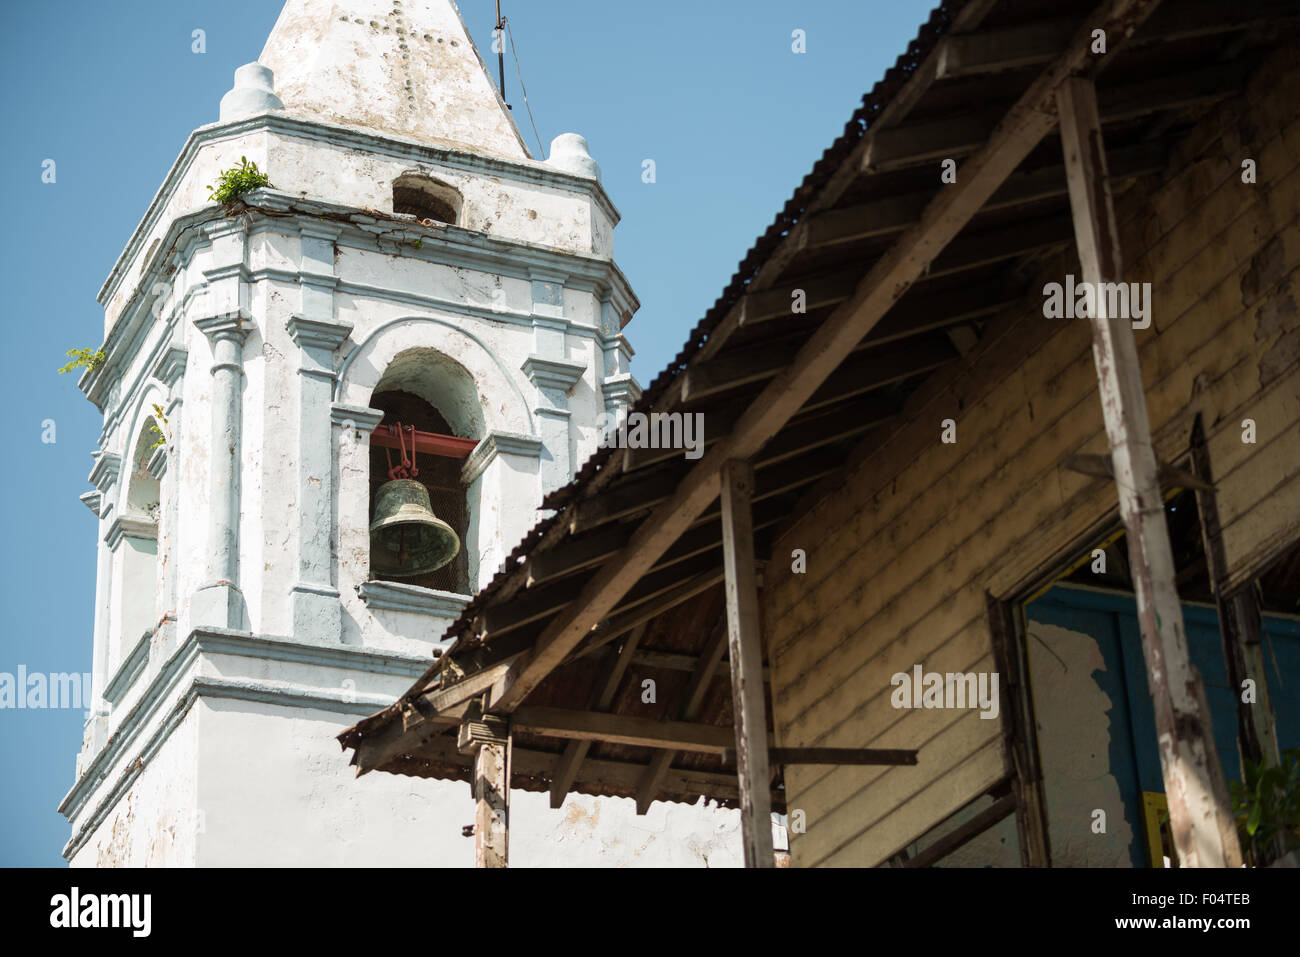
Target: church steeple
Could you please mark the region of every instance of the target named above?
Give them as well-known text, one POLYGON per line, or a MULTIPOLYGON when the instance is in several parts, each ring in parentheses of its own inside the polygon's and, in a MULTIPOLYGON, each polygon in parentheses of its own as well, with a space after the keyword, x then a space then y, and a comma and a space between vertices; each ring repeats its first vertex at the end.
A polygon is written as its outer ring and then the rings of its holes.
POLYGON ((258 61, 275 73, 275 91, 289 112, 329 122, 419 139, 426 142, 522 160, 531 157, 489 76, 453 0, 287 0, 258 61))
MULTIPOLYGON (((288 0, 259 61, 239 67, 215 122, 195 130, 104 286, 105 358, 82 382, 105 416, 88 496, 98 520, 93 705, 73 788, 61 807, 74 826, 66 855, 74 864, 470 864, 472 844, 425 819, 465 820, 473 810, 460 786, 380 782, 358 790, 335 736, 358 719, 394 702, 427 667, 444 631, 537 523, 541 503, 597 448, 602 420, 637 399, 623 327, 639 303, 612 257, 617 215, 582 136, 561 133, 545 162, 529 157, 450 0, 288 0), (399 558, 386 566, 380 489, 399 477, 424 486, 430 511, 453 530, 461 547, 454 562, 425 570, 399 558), (215 176, 253 162, 275 184, 241 194, 237 207, 209 200, 215 176)), ((542 800, 510 811, 526 830, 568 827, 542 800)), ((623 805, 587 812, 612 836, 635 812, 623 805)), ((667 863, 627 843, 619 863, 667 863)))

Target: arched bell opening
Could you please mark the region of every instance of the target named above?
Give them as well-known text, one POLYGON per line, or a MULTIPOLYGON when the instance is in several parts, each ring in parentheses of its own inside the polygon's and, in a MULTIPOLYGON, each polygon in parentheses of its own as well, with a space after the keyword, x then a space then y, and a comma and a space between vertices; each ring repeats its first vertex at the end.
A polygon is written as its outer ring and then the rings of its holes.
POLYGON ((124 511, 131 516, 155 523, 159 520, 161 492, 160 481, 149 471, 149 464, 163 439, 163 432, 151 415, 145 420, 136 436, 131 459, 131 471, 128 477, 126 502, 124 511))
POLYGON ((467 547, 471 519, 461 473, 465 458, 478 440, 458 433, 432 402, 402 389, 388 389, 373 393, 369 405, 385 413, 380 425, 372 436, 370 455, 371 579, 394 581, 459 594, 471 593, 467 547))
POLYGON ((111 674, 144 635, 155 626, 158 589, 158 526, 161 509, 161 488, 159 479, 150 471, 150 465, 163 434, 152 416, 145 419, 135 436, 130 455, 121 515, 109 544, 115 551, 115 565, 113 614, 116 620, 111 630, 113 638, 108 649, 108 666, 111 674))

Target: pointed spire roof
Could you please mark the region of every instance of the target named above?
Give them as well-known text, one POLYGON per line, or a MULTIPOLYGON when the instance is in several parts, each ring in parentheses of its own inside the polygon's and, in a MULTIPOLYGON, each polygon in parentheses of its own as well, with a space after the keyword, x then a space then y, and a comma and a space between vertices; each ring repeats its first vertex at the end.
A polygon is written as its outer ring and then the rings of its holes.
POLYGON ((453 0, 287 0, 258 61, 274 71, 274 88, 287 112, 513 159, 528 159, 528 151, 486 71, 453 0))

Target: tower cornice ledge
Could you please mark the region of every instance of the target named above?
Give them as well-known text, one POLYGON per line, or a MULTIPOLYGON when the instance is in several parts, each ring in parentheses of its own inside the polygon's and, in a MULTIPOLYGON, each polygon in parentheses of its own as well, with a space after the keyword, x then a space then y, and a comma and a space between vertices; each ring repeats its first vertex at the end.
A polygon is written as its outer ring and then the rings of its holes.
MULTIPOLYGON (((451 263, 531 280, 534 270, 565 274, 570 287, 607 290, 620 314, 630 316, 641 306, 623 272, 612 259, 571 252, 440 223, 430 227, 395 217, 381 219, 356 207, 307 198, 262 188, 242 197, 246 213, 262 214, 282 229, 299 229, 324 221, 339 228, 337 242, 355 246, 374 245, 383 241, 408 243, 402 255, 429 261, 451 263), (286 215, 298 217, 292 226, 286 215), (408 245, 418 239, 423 248, 408 245)), ((170 254, 186 234, 227 216, 225 208, 213 206, 174 219, 129 299, 124 303, 101 348, 107 352, 106 362, 82 375, 77 386, 99 406, 103 383, 121 363, 123 350, 131 350, 142 323, 155 323, 144 294, 158 282, 170 263, 170 254)), ((256 281, 261 273, 240 274, 249 281, 256 281)), ((107 302, 104 287, 100 295, 101 304, 107 302)))
MULTIPOLYGON (((437 163, 466 173, 493 176, 516 182, 550 186, 588 194, 615 227, 622 217, 599 181, 562 170, 538 160, 515 160, 417 141, 413 139, 291 115, 277 111, 199 127, 190 135, 97 295, 97 301, 104 307, 116 293, 130 265, 140 253, 171 198, 202 147, 262 131, 328 143, 416 163, 437 163)), ((213 206, 208 219, 225 215, 221 207, 213 206)))

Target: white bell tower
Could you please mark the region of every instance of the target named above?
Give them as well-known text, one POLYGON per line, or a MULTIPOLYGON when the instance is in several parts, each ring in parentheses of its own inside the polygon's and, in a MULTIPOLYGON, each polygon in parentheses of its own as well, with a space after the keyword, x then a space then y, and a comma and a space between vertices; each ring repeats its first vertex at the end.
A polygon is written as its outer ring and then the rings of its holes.
MULTIPOLYGON (((65 856, 76 865, 470 865, 474 850, 453 825, 472 822, 473 804, 465 786, 376 774, 354 781, 336 733, 395 700, 429 665, 443 631, 536 521, 543 494, 564 484, 597 446, 597 416, 638 398, 622 329, 639 304, 613 259, 614 210, 582 136, 558 136, 546 161, 531 158, 450 0, 288 0, 258 62, 238 69, 217 121, 192 133, 102 289, 106 360, 79 383, 105 419, 85 501, 99 521, 93 704, 73 787, 60 807, 73 826, 65 856), (381 443, 397 423, 445 438, 414 452, 435 511, 457 529, 462 555, 440 572, 410 580, 375 573, 370 556, 371 499, 397 452, 381 443), (272 184, 217 205, 206 189, 246 157, 272 184)), ((630 803, 574 797, 563 811, 549 811, 543 795, 519 795, 514 863, 738 863, 733 814, 674 806, 638 819, 630 803)))

